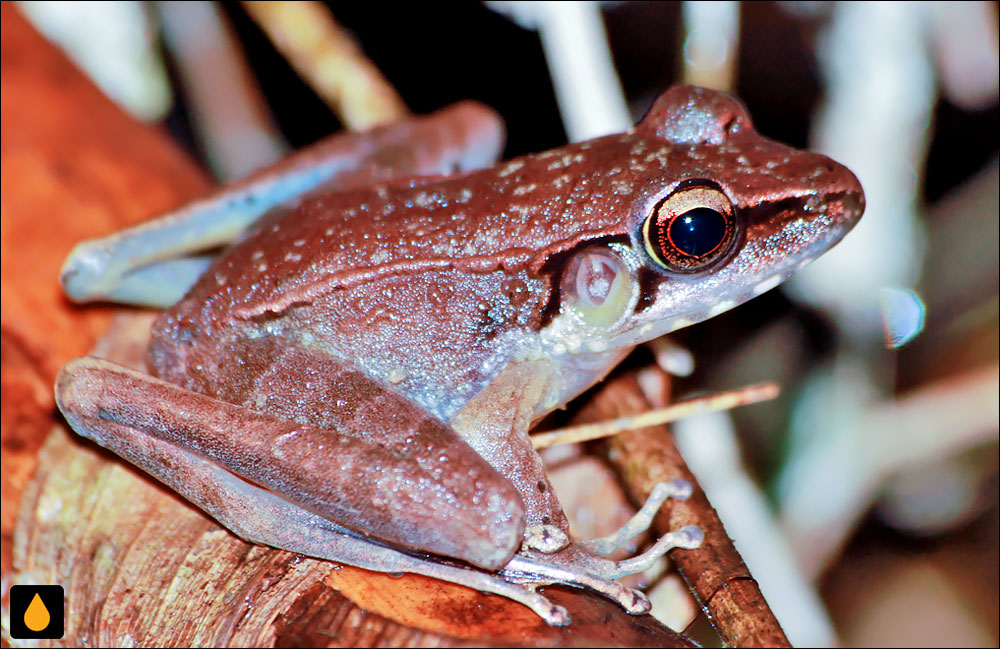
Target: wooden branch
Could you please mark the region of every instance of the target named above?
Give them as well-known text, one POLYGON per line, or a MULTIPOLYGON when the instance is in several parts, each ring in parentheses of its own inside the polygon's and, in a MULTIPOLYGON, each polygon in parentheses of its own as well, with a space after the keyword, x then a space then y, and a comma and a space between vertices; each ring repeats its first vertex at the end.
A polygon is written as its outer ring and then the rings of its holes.
MULTIPOLYGON (((74 243, 169 209, 207 190, 205 176, 157 129, 136 123, 105 98, 56 50, 23 21, 12 3, 3 3, 2 115, 3 239, 3 582, 5 587, 23 582, 63 584, 69 604, 65 635, 60 645, 306 645, 378 644, 387 646, 524 645, 581 645, 687 646, 691 644, 648 616, 630 617, 611 601, 580 591, 550 587, 544 593, 570 610, 575 623, 565 628, 549 627, 524 607, 509 600, 418 576, 373 573, 243 542, 143 474, 56 424, 51 388, 59 365, 88 351, 114 312, 109 308, 69 306, 58 288, 59 267, 74 243)), ((139 364, 151 315, 130 311, 117 318, 99 353, 129 364, 139 364)))
MULTIPOLYGON (((682 477, 695 485, 694 494, 686 501, 667 501, 654 522, 659 535, 689 525, 697 525, 705 532, 705 541, 697 550, 674 550, 669 555, 726 643, 731 646, 748 647, 785 647, 790 646, 780 626, 727 534, 722 523, 685 463, 665 426, 655 426, 623 433, 608 440, 609 459, 624 478, 633 498, 643 503, 657 483, 682 477)), ((641 413, 653 406, 642 393, 635 374, 623 374, 606 382, 602 388, 580 412, 579 417, 589 420, 615 418, 641 413)), ((665 382, 669 377, 658 368, 649 370, 660 373, 665 382)))

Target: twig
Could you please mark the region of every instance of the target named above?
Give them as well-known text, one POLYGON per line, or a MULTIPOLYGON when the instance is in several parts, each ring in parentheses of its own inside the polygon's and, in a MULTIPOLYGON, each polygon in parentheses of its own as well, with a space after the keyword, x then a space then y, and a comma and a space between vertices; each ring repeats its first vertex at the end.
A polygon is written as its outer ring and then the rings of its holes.
POLYGON ((588 441, 612 436, 622 432, 670 423, 686 417, 709 412, 727 410, 740 406, 773 399, 778 396, 779 388, 774 382, 765 382, 710 396, 692 399, 664 408, 655 409, 636 415, 627 416, 612 420, 563 428, 555 431, 533 435, 532 442, 536 449, 545 448, 556 445, 588 441))
POLYGON ((303 78, 330 107, 349 130, 361 130, 396 121, 407 115, 409 111, 395 90, 354 42, 334 20, 327 9, 318 2, 277 2, 245 1, 244 7, 280 51, 303 78))
MULTIPOLYGON (((657 532, 663 534, 686 525, 697 525, 705 532, 705 540, 699 549, 672 551, 670 557, 727 645, 745 647, 790 647, 784 632, 760 592, 759 588, 727 535, 723 525, 678 451, 668 430, 659 425, 622 433, 609 439, 609 459, 622 476, 633 497, 643 503, 656 484, 678 478, 686 479, 695 485, 694 493, 685 501, 668 502, 661 510, 654 523, 657 532)), ((601 419, 648 411, 651 405, 642 392, 634 373, 610 379, 579 414, 588 419, 601 419)), ((650 371, 663 372, 656 367, 650 371)))

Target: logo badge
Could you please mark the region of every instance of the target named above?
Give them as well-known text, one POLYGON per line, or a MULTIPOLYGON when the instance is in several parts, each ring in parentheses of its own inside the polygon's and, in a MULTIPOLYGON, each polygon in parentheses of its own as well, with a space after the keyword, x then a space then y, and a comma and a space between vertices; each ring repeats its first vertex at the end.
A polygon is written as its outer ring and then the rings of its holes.
POLYGON ((63 637, 65 623, 64 587, 57 585, 13 585, 10 590, 10 636, 15 639, 58 639, 63 637))

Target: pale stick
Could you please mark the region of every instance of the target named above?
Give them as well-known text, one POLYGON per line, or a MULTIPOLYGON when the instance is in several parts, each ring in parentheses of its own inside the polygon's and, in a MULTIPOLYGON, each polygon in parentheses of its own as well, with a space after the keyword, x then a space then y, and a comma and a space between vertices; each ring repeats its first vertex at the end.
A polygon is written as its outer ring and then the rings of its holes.
POLYGON ((408 110, 395 90, 376 67, 336 22, 326 7, 317 2, 268 2, 246 1, 244 7, 280 51, 303 78, 338 115, 348 129, 357 131, 396 121, 407 115, 408 110))
POLYGON ((665 424, 701 413, 729 410, 739 406, 775 399, 780 391, 775 382, 764 382, 705 397, 691 399, 663 408, 655 409, 641 414, 590 424, 568 427, 549 432, 536 434, 531 437, 533 445, 536 449, 545 448, 556 445, 574 443, 609 437, 625 431, 665 424))

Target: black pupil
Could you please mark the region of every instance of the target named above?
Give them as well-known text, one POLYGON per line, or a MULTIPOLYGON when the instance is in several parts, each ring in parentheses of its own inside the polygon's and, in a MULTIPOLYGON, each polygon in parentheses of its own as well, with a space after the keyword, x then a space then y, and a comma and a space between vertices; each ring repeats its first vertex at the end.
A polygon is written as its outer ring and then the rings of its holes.
POLYGON ((696 257, 701 257, 714 251, 721 244, 726 233, 726 225, 724 217, 719 213, 709 208, 699 207, 688 211, 674 219, 669 228, 670 238, 676 248, 684 254, 696 257))

